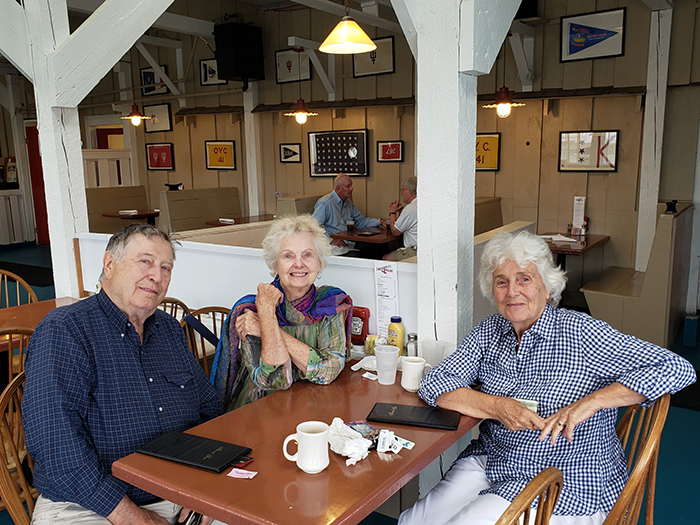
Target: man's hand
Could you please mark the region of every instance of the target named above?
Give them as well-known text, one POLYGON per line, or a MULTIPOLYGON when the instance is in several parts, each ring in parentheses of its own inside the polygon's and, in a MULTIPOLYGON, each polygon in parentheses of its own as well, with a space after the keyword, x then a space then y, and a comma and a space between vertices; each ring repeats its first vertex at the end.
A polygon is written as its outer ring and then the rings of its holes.
POLYGON ((134 503, 125 495, 117 506, 106 518, 114 525, 169 525, 169 522, 156 513, 139 507, 134 503))
POLYGON ((346 245, 346 243, 341 239, 332 239, 330 244, 336 246, 341 247, 345 247, 346 245))
POLYGON ((400 212, 403 208, 400 203, 399 201, 394 201, 389 204, 389 211, 392 212, 396 212, 394 213, 400 212))
POLYGON ((248 335, 261 337, 260 321, 257 313, 250 310, 245 310, 242 314, 237 317, 235 326, 238 334, 241 340, 246 341, 248 335))

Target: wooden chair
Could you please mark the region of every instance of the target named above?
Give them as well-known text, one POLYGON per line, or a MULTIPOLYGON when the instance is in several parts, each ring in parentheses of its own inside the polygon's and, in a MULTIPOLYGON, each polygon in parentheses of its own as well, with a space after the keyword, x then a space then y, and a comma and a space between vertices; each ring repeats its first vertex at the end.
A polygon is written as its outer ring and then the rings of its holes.
POLYGON ((189 307, 183 302, 178 299, 171 297, 165 297, 158 307, 159 308, 174 317, 180 322, 184 317, 186 315, 190 313, 189 307))
POLYGON ((670 393, 660 397, 648 410, 636 405, 628 408, 617 427, 617 433, 627 456, 629 479, 618 499, 605 521, 603 525, 637 524, 645 494, 646 498, 644 524, 653 525, 653 517, 656 475, 660 438, 670 405, 670 393))
MULTIPOLYGON (((216 348, 214 344, 206 340, 206 338, 190 326, 185 319, 180 322, 184 329, 190 349, 208 376, 210 372, 209 360, 213 360, 213 354, 216 348)), ((191 314, 213 333, 217 340, 220 338, 224 322, 231 309, 215 306, 211 306, 194 310, 191 314)))
POLYGON ((563 476, 560 470, 550 465, 529 482, 501 516, 495 525, 509 525, 530 524, 530 515, 532 502, 539 497, 534 521, 534 525, 548 525, 560 494, 563 483, 563 476))
POLYGON ((33 462, 27 453, 25 446, 25 437, 21 420, 21 408, 25 379, 24 372, 21 372, 0 395, 0 471, 0 495, 15 525, 29 525, 38 495, 32 484, 31 473, 33 469, 33 462))
POLYGON ((0 269, 0 308, 36 302, 39 302, 36 294, 26 281, 19 276, 9 271, 0 269), (8 283, 14 283, 15 290, 11 295, 15 297, 15 301, 11 303, 10 298, 11 289, 8 283), (26 293, 26 300, 20 292, 22 288, 26 293))
POLYGON ((8 376, 7 383, 1 384, 9 384, 13 379, 16 376, 24 370, 24 358, 29 341, 33 333, 33 329, 20 327, 7 327, 5 328, 0 328, 0 352, 7 352, 8 366, 8 376))

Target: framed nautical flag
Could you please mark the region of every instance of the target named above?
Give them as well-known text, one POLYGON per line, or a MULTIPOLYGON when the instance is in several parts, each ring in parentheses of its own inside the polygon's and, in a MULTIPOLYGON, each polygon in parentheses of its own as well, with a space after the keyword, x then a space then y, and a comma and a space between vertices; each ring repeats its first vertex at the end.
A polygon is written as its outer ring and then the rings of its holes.
POLYGON ((561 18, 561 35, 560 58, 561 62, 612 57, 624 55, 625 23, 626 8, 583 14, 561 18))

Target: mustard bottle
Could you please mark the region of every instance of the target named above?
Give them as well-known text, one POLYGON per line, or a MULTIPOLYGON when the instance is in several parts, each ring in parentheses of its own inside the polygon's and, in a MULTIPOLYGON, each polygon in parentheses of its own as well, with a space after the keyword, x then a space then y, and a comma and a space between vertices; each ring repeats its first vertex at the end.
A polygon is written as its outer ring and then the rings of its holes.
POLYGON ((399 348, 399 355, 404 355, 404 328, 402 324, 400 316, 391 316, 391 322, 388 327, 388 339, 387 344, 395 346, 399 348))

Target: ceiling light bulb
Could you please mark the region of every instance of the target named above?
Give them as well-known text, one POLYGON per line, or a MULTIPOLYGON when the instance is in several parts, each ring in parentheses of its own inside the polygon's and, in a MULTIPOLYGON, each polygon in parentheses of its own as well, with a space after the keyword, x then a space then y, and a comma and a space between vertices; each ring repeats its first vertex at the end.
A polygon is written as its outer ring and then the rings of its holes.
POLYGON ((307 113, 301 113, 297 112, 296 114, 295 112, 295 119, 298 124, 302 125, 306 123, 308 118, 307 113))
POLYGON ((137 126, 139 126, 142 120, 140 116, 132 116, 130 118, 132 125, 137 126))
POLYGON ((501 118, 505 118, 509 116, 511 112, 511 104, 507 103, 501 103, 496 106, 496 110, 497 116, 501 118))

